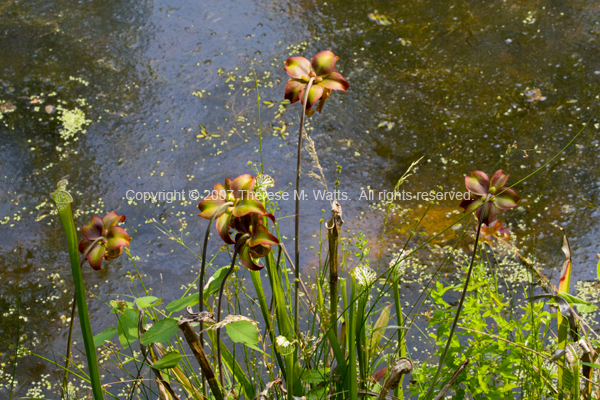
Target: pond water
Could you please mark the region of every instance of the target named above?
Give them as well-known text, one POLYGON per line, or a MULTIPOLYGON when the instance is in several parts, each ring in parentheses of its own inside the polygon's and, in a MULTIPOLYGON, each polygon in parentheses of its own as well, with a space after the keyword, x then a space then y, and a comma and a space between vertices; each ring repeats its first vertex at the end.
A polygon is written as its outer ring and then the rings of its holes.
MULTIPOLYGON (((0 3, 0 288, 0 340, 15 343, 18 264, 22 328, 29 348, 46 355, 63 351, 67 332, 60 320, 68 314, 72 289, 63 232, 48 195, 61 177, 68 176, 78 225, 88 224, 90 216, 114 210, 127 216, 126 227, 135 236, 130 249, 148 285, 160 290, 167 302, 178 297, 195 275, 196 258, 145 221, 153 218, 176 231, 184 225, 183 239, 195 252, 207 222, 197 217, 197 199, 190 199, 190 190, 207 190, 226 178, 253 172, 247 162, 260 163, 255 76, 260 86, 262 137, 265 172, 273 177, 278 191, 294 181, 299 105, 281 104, 287 75, 282 68, 290 55, 311 56, 327 48, 340 57, 336 67, 350 83, 349 93, 334 92, 321 115, 315 114, 308 123, 330 190, 337 177, 336 166, 342 166, 339 189, 349 196, 342 204, 347 231, 364 232, 377 257, 384 213, 360 196, 363 189, 391 190, 411 163, 423 157, 402 189, 413 192, 464 191, 464 177, 473 168, 491 173, 498 167, 511 173, 510 183, 524 178, 554 156, 584 129, 572 145, 542 170, 516 187, 522 206, 503 215, 524 252, 537 257, 555 281, 560 263, 561 226, 568 231, 574 255, 574 282, 596 281, 598 242, 600 154, 598 107, 600 91, 600 7, 596 1, 526 1, 507 0, 454 2, 427 0, 411 2, 379 1, 271 1, 227 0, 85 1, 13 0, 0 3), (128 192, 186 191, 185 202, 128 201, 128 192), (22 256, 17 265, 17 245, 22 256)), ((105 300, 129 293, 131 262, 123 257, 105 264, 101 272, 83 268, 88 290, 105 300)), ((329 201, 315 199, 312 191, 324 189, 304 174, 303 185, 308 197, 301 205, 301 248, 316 246, 322 209, 329 210, 329 201)), ((421 226, 426 238, 438 233, 461 215, 457 200, 446 199, 433 204, 421 226)), ((33 357, 25 357, 18 366, 19 395, 53 368, 33 357)), ((94 332, 115 324, 104 303, 90 299, 90 310, 94 332)), ((423 214, 427 201, 399 201, 411 221, 423 214)), ((404 229, 383 248, 383 261, 408 238, 404 229)), ((292 249, 293 217, 278 222, 292 249)), ((281 202, 278 217, 293 215, 293 201, 281 202)), ((305 272, 316 263, 310 248, 300 263, 305 272)), ((7 362, 12 351, 0 343, 0 361, 7 362)), ((451 244, 456 231, 451 230, 436 241, 451 244)), ((304 156, 304 171, 310 171, 311 158, 304 156)))

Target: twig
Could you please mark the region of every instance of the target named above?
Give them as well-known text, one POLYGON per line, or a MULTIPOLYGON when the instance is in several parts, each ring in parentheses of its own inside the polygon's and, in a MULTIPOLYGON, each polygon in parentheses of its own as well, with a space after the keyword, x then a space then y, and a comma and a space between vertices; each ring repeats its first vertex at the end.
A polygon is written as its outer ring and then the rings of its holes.
MULTIPOLYGON (((335 199, 331 205, 331 210, 332 216, 326 227, 328 230, 329 252, 330 280, 330 317, 332 326, 337 325, 338 289, 338 257, 339 237, 341 230, 341 225, 343 224, 342 211, 341 205, 335 199)), ((337 339, 337 326, 334 330, 334 334, 337 339)))
POLYGON ((446 384, 442 390, 433 400, 440 400, 443 398, 450 388, 455 382, 460 374, 468 365, 470 361, 470 358, 467 358, 458 368, 454 373, 451 378, 449 382, 446 384))
POLYGON ((207 381, 216 400, 223 400, 223 396, 219 385, 198 337, 195 331, 189 322, 179 322, 179 328, 184 334, 185 338, 201 368, 203 376, 207 381))

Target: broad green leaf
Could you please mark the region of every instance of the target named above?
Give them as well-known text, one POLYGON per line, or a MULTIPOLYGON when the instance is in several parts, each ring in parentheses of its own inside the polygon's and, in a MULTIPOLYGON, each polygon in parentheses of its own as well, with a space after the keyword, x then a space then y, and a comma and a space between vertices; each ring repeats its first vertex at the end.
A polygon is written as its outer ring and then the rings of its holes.
POLYGON ((217 270, 209 280, 207 285, 205 287, 203 293, 205 299, 212 294, 219 290, 223 280, 225 277, 229 268, 230 267, 224 267, 217 270))
POLYGON ((140 341, 142 345, 147 345, 151 343, 161 343, 166 341, 170 339, 178 330, 178 321, 174 319, 170 318, 166 318, 159 321, 153 325, 148 330, 143 336, 140 341))
POLYGON ((160 301, 160 299, 154 296, 144 296, 146 297, 141 297, 136 299, 138 306, 142 308, 146 308, 150 306, 155 306, 157 301, 160 301))
POLYGON ((117 328, 108 328, 94 336, 93 339, 95 348, 101 345, 107 340, 108 340, 112 339, 117 332, 117 328))
POLYGON ((138 339, 138 325, 139 313, 131 309, 127 309, 124 313, 119 315, 117 328, 118 332, 119 340, 123 348, 128 348, 132 344, 138 339))
POLYGON ((174 301, 168 304, 165 308, 170 312, 176 312, 182 310, 188 306, 192 306, 198 304, 199 300, 199 295, 197 293, 182 298, 174 301))
POLYGON ((234 322, 226 325, 226 330, 228 335, 233 342, 238 343, 242 343, 252 348, 259 349, 255 346, 259 341, 258 331, 255 325, 250 322, 245 320, 234 322))
POLYGON ((587 313, 595 311, 599 308, 598 307, 586 301, 568 293, 561 293, 558 294, 566 300, 567 300, 569 304, 573 307, 573 306, 577 306, 577 310, 582 313, 587 313))
POLYGON ((180 354, 176 351, 173 351, 166 354, 162 357, 155 363, 154 362, 153 368, 160 370, 170 368, 174 368, 179 364, 179 360, 185 356, 180 354))

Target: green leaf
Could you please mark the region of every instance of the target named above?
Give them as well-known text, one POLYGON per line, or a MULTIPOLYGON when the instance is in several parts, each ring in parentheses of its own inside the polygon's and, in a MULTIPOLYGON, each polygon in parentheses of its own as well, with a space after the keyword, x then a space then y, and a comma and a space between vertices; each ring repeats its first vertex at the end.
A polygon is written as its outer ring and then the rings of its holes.
POLYGON ((139 307, 144 308, 157 305, 156 302, 161 300, 160 299, 154 296, 144 296, 146 297, 141 297, 136 299, 136 301, 139 307))
POLYGON ((577 310, 582 313, 587 313, 595 311, 599 308, 598 307, 586 301, 568 293, 567 292, 557 293, 566 300, 572 307, 577 305, 577 310))
POLYGON ((199 295, 197 293, 182 298, 174 301, 168 304, 165 308, 170 312, 176 312, 182 310, 188 306, 192 306, 198 304, 199 300, 199 295))
POLYGON ((143 336, 139 342, 143 345, 147 345, 151 343, 161 343, 166 341, 170 339, 178 330, 178 321, 174 319, 170 318, 166 318, 155 323, 143 336))
POLYGON ((217 270, 209 280, 209 282, 204 289, 203 294, 205 299, 212 294, 219 290, 223 280, 225 277, 229 268, 230 267, 224 267, 217 270))
POLYGON ((128 309, 124 313, 119 315, 117 328, 118 332, 119 340, 123 348, 127 348, 138 339, 138 323, 139 315, 136 311, 128 309))
POLYGON ((328 399, 329 395, 327 387, 315 387, 315 388, 311 390, 306 394, 306 398, 309 400, 324 400, 328 399))
POLYGON ((108 340, 112 339, 117 332, 117 328, 108 328, 94 336, 93 339, 95 348, 101 345, 107 340, 108 340))
POLYGON ((594 363, 582 362, 582 365, 584 365, 595 368, 600 369, 600 365, 594 363))
POLYGON ((301 379, 304 383, 316 384, 327 381, 329 374, 329 367, 324 369, 310 369, 312 370, 305 369, 302 374, 301 379))
POLYGON ((180 354, 176 351, 173 351, 166 354, 162 357, 155 364, 154 362, 153 368, 160 370, 170 368, 174 368, 179 364, 179 360, 185 356, 180 354))
POLYGON ((242 320, 235 322, 226 325, 226 330, 228 335, 233 342, 238 343, 242 343, 250 347, 262 351, 255 346, 259 341, 258 331, 255 325, 248 321, 242 320))

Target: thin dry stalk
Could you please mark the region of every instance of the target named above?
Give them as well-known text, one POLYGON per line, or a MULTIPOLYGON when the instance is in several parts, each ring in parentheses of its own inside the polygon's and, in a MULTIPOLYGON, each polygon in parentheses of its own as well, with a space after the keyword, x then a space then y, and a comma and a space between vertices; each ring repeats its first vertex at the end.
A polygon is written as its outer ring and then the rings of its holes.
POLYGON ((185 338, 201 368, 203 376, 205 377, 213 394, 217 400, 223 400, 223 396, 220 387, 201 344, 198 336, 189 322, 180 322, 179 328, 184 334, 185 338))
POLYGON ((461 372, 467 367, 470 361, 469 357, 462 363, 454 373, 449 381, 440 392, 433 400, 441 400, 446 394, 450 388, 456 381, 461 372))

